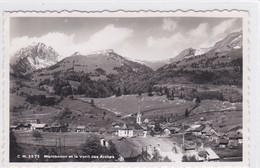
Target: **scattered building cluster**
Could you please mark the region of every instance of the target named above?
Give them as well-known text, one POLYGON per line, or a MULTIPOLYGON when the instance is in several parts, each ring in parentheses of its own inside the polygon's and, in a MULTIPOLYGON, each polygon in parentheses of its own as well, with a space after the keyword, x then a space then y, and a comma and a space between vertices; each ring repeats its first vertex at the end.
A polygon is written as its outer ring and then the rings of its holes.
MULTIPOLYGON (((109 129, 105 130, 106 134, 104 134, 105 138, 100 138, 100 144, 105 147, 109 147, 108 141, 111 140, 120 154, 119 161, 151 161, 159 156, 162 160, 164 159, 168 161, 179 162, 183 161, 188 158, 192 157, 197 161, 219 161, 220 157, 213 151, 216 147, 220 149, 227 148, 237 148, 242 146, 243 142, 243 135, 242 128, 234 129, 234 130, 223 133, 219 131, 203 118, 193 124, 186 124, 179 125, 167 122, 156 122, 155 120, 143 119, 139 109, 137 114, 135 120, 125 121, 124 123, 112 122, 109 129), (173 135, 183 136, 182 143, 177 144, 174 140, 170 140, 173 135), (195 141, 196 137, 200 139, 200 147, 195 141), (212 144, 204 146, 204 142, 209 142, 212 144), (186 139, 186 136, 193 136, 190 140, 186 139), (154 137, 152 138, 146 138, 148 137, 154 137)), ((14 125, 11 125, 10 130, 21 130, 25 131, 30 130, 35 130, 47 132, 75 132, 79 133, 90 132, 91 128, 91 125, 73 124, 64 124, 56 120, 51 123, 41 123, 40 120, 32 119, 25 122, 14 125)))
POLYGON ((32 119, 28 120, 24 123, 20 123, 15 125, 11 125, 10 129, 12 130, 10 131, 19 130, 34 130, 48 132, 68 132, 68 124, 62 124, 58 121, 56 120, 50 124, 42 123, 40 123, 40 120, 36 119, 32 119))
POLYGON ((240 128, 236 130, 232 130, 224 133, 219 131, 212 126, 208 124, 202 123, 198 124, 196 124, 190 125, 188 129, 185 132, 185 134, 191 134, 197 137, 204 139, 206 138, 208 141, 213 142, 214 142, 214 144, 221 148, 227 148, 225 147, 235 148, 241 146, 243 143, 243 137, 242 128, 240 128))

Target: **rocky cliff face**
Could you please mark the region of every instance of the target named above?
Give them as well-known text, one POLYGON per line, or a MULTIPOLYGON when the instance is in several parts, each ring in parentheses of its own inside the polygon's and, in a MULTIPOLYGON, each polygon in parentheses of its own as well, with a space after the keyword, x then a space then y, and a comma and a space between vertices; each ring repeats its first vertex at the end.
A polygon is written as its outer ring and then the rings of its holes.
POLYGON ((10 61, 10 65, 13 71, 15 72, 25 73, 29 73, 39 69, 47 67, 56 64, 58 60, 59 55, 53 48, 42 43, 37 43, 21 49, 16 52, 12 57, 10 61))

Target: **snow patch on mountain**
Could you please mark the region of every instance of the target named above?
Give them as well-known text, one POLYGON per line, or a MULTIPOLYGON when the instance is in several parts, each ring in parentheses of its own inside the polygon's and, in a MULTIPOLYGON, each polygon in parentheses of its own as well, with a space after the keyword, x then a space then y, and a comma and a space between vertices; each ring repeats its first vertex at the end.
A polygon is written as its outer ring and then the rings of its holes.
POLYGON ((100 50, 92 52, 86 55, 105 55, 109 56, 110 53, 115 53, 113 49, 108 49, 104 50, 100 50))
POLYGON ((210 48, 197 48, 199 49, 195 49, 194 57, 195 56, 204 54, 210 50, 212 49, 210 48))
POLYGON ((128 57, 124 57, 127 59, 131 61, 139 63, 145 65, 145 62, 141 60, 136 59, 128 57))

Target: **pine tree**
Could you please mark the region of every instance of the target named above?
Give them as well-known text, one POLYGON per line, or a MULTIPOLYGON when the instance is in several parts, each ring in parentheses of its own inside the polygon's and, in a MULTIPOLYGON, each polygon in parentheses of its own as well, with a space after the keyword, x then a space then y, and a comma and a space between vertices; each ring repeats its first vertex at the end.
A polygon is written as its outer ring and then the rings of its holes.
POLYGON ((128 92, 126 87, 124 85, 124 95, 128 95, 128 92))
POLYGON ((197 96, 195 101, 197 105, 198 104, 201 103, 201 100, 199 96, 197 96))
POLYGON ((119 86, 116 93, 116 97, 122 96, 121 95, 121 90, 119 86))
POLYGON ((94 99, 93 100, 92 98, 90 102, 91 106, 95 106, 94 99))
POLYGON ((167 87, 165 87, 165 95, 169 96, 167 95, 169 95, 169 91, 167 87))
POLYGON ((185 117, 188 117, 189 116, 189 112, 187 108, 186 107, 185 113, 185 117))
POLYGON ((153 92, 152 87, 153 86, 149 86, 148 89, 148 96, 153 96, 152 90, 153 92))

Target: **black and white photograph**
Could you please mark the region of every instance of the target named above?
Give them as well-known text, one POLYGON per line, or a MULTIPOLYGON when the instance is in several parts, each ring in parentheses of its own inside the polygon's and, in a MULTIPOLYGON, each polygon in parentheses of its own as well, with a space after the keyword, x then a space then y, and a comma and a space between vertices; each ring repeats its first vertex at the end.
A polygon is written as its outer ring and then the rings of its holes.
POLYGON ((156 16, 138 15, 131 15, 127 16, 114 13, 110 16, 98 15, 81 17, 64 15, 50 16, 30 16, 10 17, 8 21, 9 32, 8 36, 9 82, 8 127, 9 141, 9 162, 21 162, 178 162, 243 162, 245 153, 243 143, 245 139, 243 135, 244 127, 243 82, 245 41, 243 23, 244 18, 234 15, 223 17, 204 15, 161 15, 156 16))

